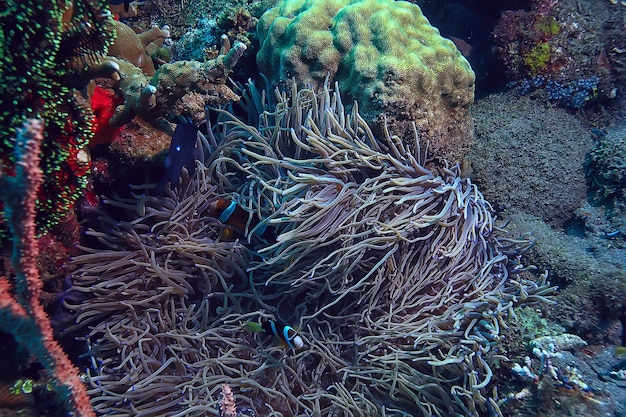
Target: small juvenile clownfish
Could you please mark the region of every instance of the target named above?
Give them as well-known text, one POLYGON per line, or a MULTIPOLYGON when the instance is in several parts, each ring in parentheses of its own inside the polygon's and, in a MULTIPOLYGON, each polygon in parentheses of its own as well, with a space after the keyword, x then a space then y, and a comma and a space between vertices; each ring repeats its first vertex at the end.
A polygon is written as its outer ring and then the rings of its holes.
POLYGON ((263 332, 273 336, 279 340, 283 346, 296 350, 300 349, 304 346, 304 342, 293 327, 286 325, 280 324, 274 321, 269 320, 260 324, 256 322, 246 322, 245 326, 249 331, 257 333, 263 332))
MULTIPOLYGON (((235 232, 243 237, 247 237, 246 230, 248 223, 249 214, 239 206, 234 199, 226 198, 219 198, 209 206, 209 214, 214 217, 223 224, 227 226, 227 229, 223 237, 227 240, 231 240, 233 232, 235 232)), ((263 235, 266 229, 266 225, 262 224, 254 231, 254 235, 259 236, 263 235)), ((258 222, 253 222, 248 226, 251 231, 258 223, 258 222)))

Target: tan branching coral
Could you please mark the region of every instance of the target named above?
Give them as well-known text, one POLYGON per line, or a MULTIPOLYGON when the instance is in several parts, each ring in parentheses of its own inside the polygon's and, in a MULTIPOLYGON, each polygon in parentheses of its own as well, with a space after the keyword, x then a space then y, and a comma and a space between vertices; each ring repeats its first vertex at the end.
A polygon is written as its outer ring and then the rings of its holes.
POLYGON ((199 415, 218 408, 223 383, 232 386, 235 400, 258 415, 372 416, 392 412, 400 415, 425 416, 470 415, 498 411, 491 370, 503 320, 517 303, 543 300, 549 289, 543 276, 531 279, 515 258, 509 259, 510 243, 495 238, 491 209, 477 188, 452 167, 439 177, 424 168, 425 154, 417 141, 405 143, 388 133, 377 139, 359 115, 357 106, 347 113, 337 93, 304 89, 266 96, 251 85, 242 104, 250 119, 247 123, 220 109, 217 127, 199 139, 195 174, 184 174, 179 184, 162 199, 141 194, 127 200, 109 200, 109 204, 128 209, 128 220, 120 221, 103 215, 100 230, 90 232, 103 246, 77 258, 74 290, 90 295, 88 300, 76 306, 79 326, 89 325, 88 339, 93 363, 89 373, 95 410, 104 415, 128 412, 182 416, 199 415), (297 351, 281 348, 268 335, 246 331, 245 323, 278 320, 298 327, 305 346, 297 351), (243 226, 241 239, 227 239, 230 219, 215 219, 214 202, 236 201, 243 226))
POLYGON ((131 121, 137 114, 155 126, 162 128, 166 126, 160 119, 172 120, 177 116, 189 117, 198 123, 205 119, 205 105, 216 106, 238 101, 239 97, 226 85, 228 75, 246 50, 244 43, 235 43, 232 48, 227 38, 222 37, 222 45, 218 57, 205 62, 187 61, 179 61, 162 65, 150 79, 140 67, 123 59, 108 57, 107 62, 114 63, 118 68, 119 81, 112 82, 111 86, 124 98, 124 104, 119 106, 109 123, 113 127, 119 127, 131 121))
POLYGON ((169 31, 167 27, 161 28, 155 26, 144 32, 137 34, 133 29, 121 22, 115 20, 114 29, 117 37, 108 50, 108 55, 123 59, 140 69, 145 75, 150 76, 154 75, 155 69, 151 56, 148 53, 151 47, 160 46, 170 35, 169 31))
POLYGON ((237 42, 231 47, 227 37, 223 36, 221 49, 217 58, 205 62, 189 61, 179 61, 162 65, 149 83, 156 87, 156 112, 161 114, 172 109, 179 109, 177 114, 181 114, 191 117, 197 124, 205 119, 205 106, 218 106, 240 100, 239 98, 226 84, 230 73, 247 48, 243 43, 237 42))

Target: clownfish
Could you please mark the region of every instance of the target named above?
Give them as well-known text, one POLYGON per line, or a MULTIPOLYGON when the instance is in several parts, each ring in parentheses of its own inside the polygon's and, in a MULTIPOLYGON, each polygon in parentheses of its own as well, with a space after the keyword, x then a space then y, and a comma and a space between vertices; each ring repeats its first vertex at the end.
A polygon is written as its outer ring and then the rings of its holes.
POLYGON ((109 4, 114 5, 119 5, 123 4, 124 6, 124 10, 127 14, 129 12, 130 4, 131 2, 132 4, 132 0, 109 0, 109 4))
POLYGON ((250 331, 256 333, 264 332, 265 333, 273 336, 279 340, 283 346, 296 350, 301 349, 304 345, 303 339, 299 336, 297 331, 291 326, 280 324, 274 321, 269 320, 260 324, 256 322, 246 322, 245 327, 250 331))
MULTIPOLYGON (((234 231, 242 237, 248 237, 248 233, 259 223, 252 221, 248 226, 249 214, 237 204, 236 199, 224 198, 220 198, 209 205, 209 214, 214 217, 223 224, 227 226, 222 237, 226 240, 232 240, 234 231)), ((255 229, 253 234, 257 236, 262 236, 266 229, 266 225, 262 224, 255 229)))

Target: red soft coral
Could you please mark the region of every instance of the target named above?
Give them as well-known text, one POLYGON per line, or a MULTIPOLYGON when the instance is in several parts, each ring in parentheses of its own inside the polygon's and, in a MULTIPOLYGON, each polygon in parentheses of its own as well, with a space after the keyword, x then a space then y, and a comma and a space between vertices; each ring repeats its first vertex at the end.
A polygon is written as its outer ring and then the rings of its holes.
POLYGON ((89 144, 90 148, 103 144, 107 144, 113 141, 119 133, 120 128, 113 128, 109 126, 109 121, 112 117, 117 106, 123 103, 123 98, 117 97, 112 90, 96 86, 91 97, 91 105, 94 116, 92 127, 94 135, 89 144))

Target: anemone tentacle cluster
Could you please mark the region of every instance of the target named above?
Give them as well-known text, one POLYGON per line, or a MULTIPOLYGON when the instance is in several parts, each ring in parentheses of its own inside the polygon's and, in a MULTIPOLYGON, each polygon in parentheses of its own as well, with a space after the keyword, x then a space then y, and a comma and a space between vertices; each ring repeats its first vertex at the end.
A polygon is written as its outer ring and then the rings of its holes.
POLYGON ((160 198, 150 196, 149 186, 130 199, 110 199, 107 204, 126 210, 125 221, 103 214, 89 234, 94 240, 75 261, 74 289, 88 298, 75 306, 79 327, 86 328, 92 366, 87 370, 93 405, 100 415, 132 413, 185 416, 200 415, 218 408, 222 384, 231 386, 237 405, 252 409, 255 415, 303 415, 368 416, 389 413, 418 416, 474 415, 499 408, 490 383, 502 322, 516 303, 541 301, 549 290, 544 276, 532 277, 510 254, 510 243, 495 237, 492 210, 478 189, 453 166, 438 176, 425 168, 426 153, 417 140, 404 142, 389 133, 375 138, 355 106, 348 113, 337 91, 300 89, 266 95, 250 83, 241 96, 246 122, 225 110, 218 110, 218 124, 199 138, 195 173, 183 172, 180 182, 160 198), (245 323, 279 319, 299 329, 305 347, 285 350, 263 334, 248 332, 245 323), (241 227, 233 238, 228 219, 216 215, 211 208, 221 201, 236 201, 241 227))

